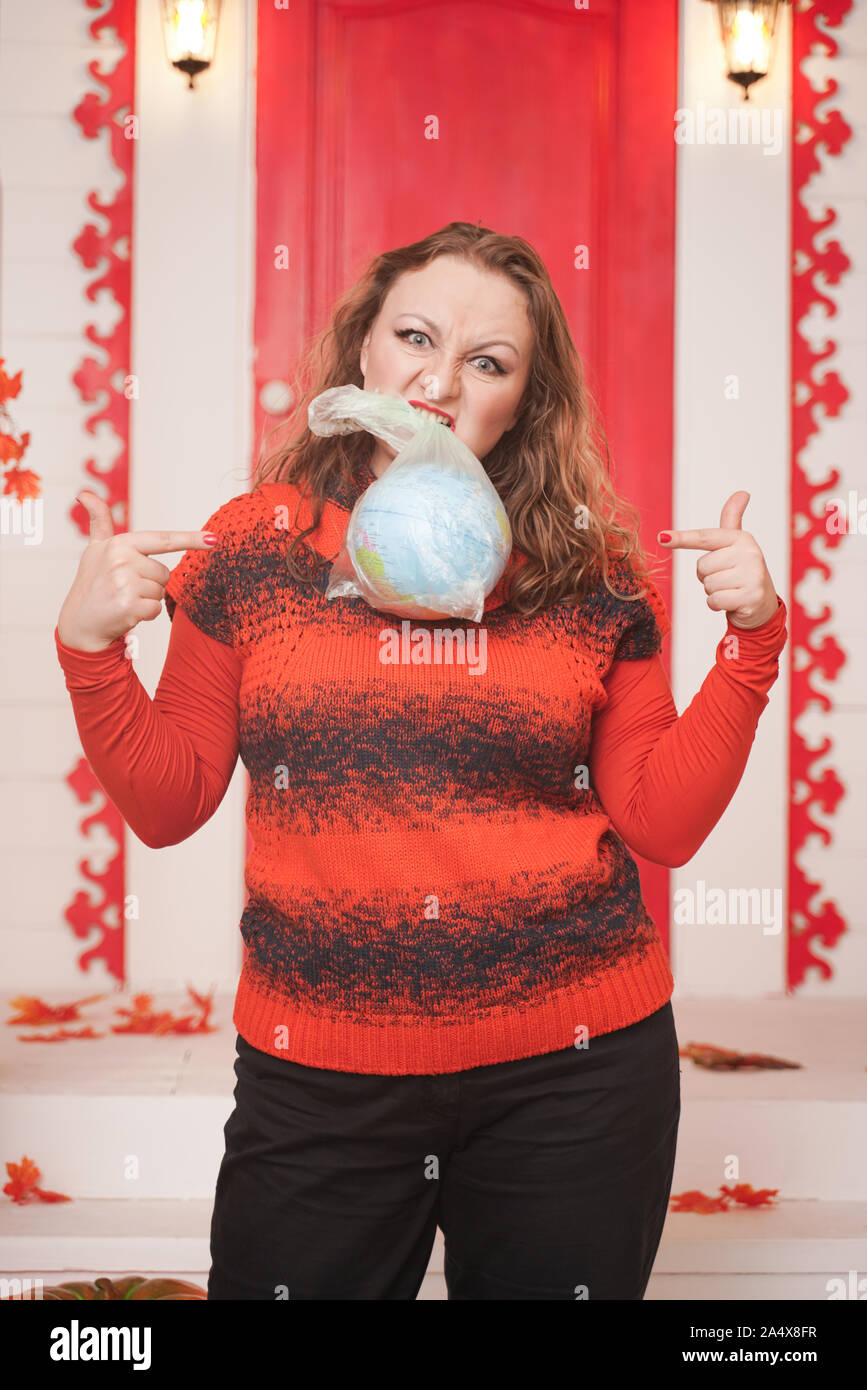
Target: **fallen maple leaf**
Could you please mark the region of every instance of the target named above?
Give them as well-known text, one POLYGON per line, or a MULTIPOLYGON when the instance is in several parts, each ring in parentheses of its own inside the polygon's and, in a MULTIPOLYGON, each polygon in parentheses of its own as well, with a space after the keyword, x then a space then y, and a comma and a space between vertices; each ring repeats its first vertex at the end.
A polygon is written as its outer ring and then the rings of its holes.
POLYGON ((672 1210, 676 1212, 692 1212, 703 1214, 726 1210, 727 1199, 711 1197, 699 1190, 691 1190, 671 1197, 672 1210))
POLYGON ((187 991, 200 1008, 200 1016, 191 1015, 175 1016, 169 1011, 154 1012, 152 1008, 152 995, 142 994, 134 996, 131 1009, 119 1007, 114 1011, 128 1018, 125 1024, 111 1025, 113 1032, 163 1035, 171 1033, 182 1034, 216 1031, 216 1025, 209 1024, 207 1020, 213 1004, 213 987, 209 996, 199 996, 188 984, 187 991))
POLYGON ((213 1006, 214 986, 211 990, 208 995, 201 995, 194 990, 191 985, 187 984, 187 989, 188 993, 202 1012, 202 1021, 205 1022, 209 1019, 213 1006))
POLYGON ((733 1187, 722 1185, 718 1189, 722 1196, 712 1197, 699 1190, 692 1190, 671 1196, 671 1209, 675 1212, 692 1212, 700 1214, 707 1214, 729 1210, 732 1203, 749 1207, 769 1207, 775 1205, 774 1200, 780 1189, 765 1189, 755 1190, 751 1184, 738 1184, 733 1187))
POLYGON ((775 1205, 774 1198, 778 1195, 779 1189, 764 1189, 754 1190, 751 1184, 738 1184, 733 1187, 720 1186, 720 1191, 733 1199, 736 1203, 750 1207, 767 1206, 775 1205))
POLYGON ((3 1188, 3 1192, 18 1204, 26 1204, 35 1197, 46 1202, 60 1202, 73 1200, 68 1196, 57 1192, 42 1189, 36 1185, 42 1174, 33 1160, 25 1155, 19 1164, 7 1161, 6 1168, 10 1180, 3 1188))
POLYGON ((56 1030, 51 1034, 34 1034, 30 1035, 18 1034, 16 1039, 23 1042, 41 1041, 46 1042, 54 1042, 73 1038, 96 1039, 106 1037, 105 1033, 95 1033, 91 1024, 77 1030, 62 1028, 56 1030))
POLYGON ((724 1049, 707 1044, 690 1043, 679 1049, 679 1055, 690 1058, 698 1065, 708 1069, 723 1070, 766 1069, 801 1069, 802 1064, 759 1053, 743 1053, 736 1050, 724 1049))
POLYGON ((79 1010, 83 1005, 107 998, 104 993, 86 998, 70 1004, 50 1006, 37 997, 21 995, 8 1001, 11 1008, 18 1010, 18 1015, 6 1020, 8 1025, 36 1025, 51 1022, 63 1022, 76 1020, 80 1018, 79 1010))

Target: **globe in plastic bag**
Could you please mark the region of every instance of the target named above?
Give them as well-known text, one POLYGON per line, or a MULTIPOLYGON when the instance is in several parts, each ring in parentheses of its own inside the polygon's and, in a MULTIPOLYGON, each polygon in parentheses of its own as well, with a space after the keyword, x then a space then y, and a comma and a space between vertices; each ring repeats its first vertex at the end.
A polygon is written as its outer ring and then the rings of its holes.
POLYGON ((353 507, 342 546, 329 575, 325 598, 360 597, 377 610, 415 618, 454 617, 480 622, 485 600, 504 572, 512 547, 511 529, 503 504, 478 458, 435 414, 417 409, 401 398, 348 386, 327 389, 309 403, 308 418, 311 430, 318 435, 346 434, 363 428, 399 450, 383 475, 368 487, 353 507))

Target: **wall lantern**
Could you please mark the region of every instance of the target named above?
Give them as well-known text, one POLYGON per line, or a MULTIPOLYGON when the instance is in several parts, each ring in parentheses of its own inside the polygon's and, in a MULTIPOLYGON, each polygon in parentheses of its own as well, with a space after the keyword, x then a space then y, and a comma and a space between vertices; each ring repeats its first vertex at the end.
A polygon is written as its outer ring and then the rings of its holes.
POLYGON ((219 18, 220 0, 162 0, 164 37, 168 57, 173 66, 189 76, 189 88, 194 88, 194 77, 209 67, 214 56, 219 18))
POLYGON ((768 75, 773 53, 776 21, 780 3, 791 3, 791 0, 708 0, 716 5, 726 60, 728 78, 743 87, 745 100, 749 99, 749 86, 768 75))

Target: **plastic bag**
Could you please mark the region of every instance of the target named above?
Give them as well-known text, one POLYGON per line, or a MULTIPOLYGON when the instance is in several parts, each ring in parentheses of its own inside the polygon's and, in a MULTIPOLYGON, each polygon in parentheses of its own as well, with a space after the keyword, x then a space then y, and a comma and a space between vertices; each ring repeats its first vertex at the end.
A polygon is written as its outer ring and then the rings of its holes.
POLYGON ((399 450, 383 475, 368 486, 352 510, 340 552, 331 569, 325 597, 362 597, 372 608, 405 617, 429 618, 450 617, 481 621, 485 599, 501 578, 512 550, 512 533, 504 506, 478 458, 435 414, 415 408, 401 397, 385 395, 351 385, 327 389, 309 403, 308 419, 311 430, 318 435, 345 434, 364 429, 399 450))

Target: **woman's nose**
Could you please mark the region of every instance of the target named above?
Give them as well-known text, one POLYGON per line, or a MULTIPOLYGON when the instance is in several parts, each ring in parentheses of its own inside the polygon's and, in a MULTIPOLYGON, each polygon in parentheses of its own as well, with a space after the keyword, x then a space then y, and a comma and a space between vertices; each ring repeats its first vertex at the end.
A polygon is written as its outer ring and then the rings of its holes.
POLYGON ((450 362, 443 356, 432 368, 428 368, 421 379, 424 398, 434 403, 441 403, 446 409, 448 400, 455 400, 459 390, 460 363, 455 361, 450 362))

